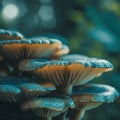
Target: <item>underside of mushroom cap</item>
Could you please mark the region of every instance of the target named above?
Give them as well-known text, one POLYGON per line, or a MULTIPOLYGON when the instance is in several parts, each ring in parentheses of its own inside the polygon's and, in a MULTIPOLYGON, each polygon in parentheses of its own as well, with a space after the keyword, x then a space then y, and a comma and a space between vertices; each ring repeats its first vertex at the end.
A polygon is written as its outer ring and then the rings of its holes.
POLYGON ((71 95, 75 102, 79 103, 80 101, 80 103, 85 102, 107 102, 109 103, 114 101, 116 97, 117 98, 119 95, 119 94, 116 89, 112 87, 107 85, 97 84, 86 84, 88 85, 83 85, 74 87, 72 91, 71 95))
POLYGON ((45 81, 49 81, 50 82, 56 86, 65 86, 63 87, 70 85, 76 85, 83 84, 96 77, 100 75, 104 72, 109 71, 113 69, 113 65, 109 62, 105 60, 97 59, 93 59, 85 60, 87 59, 73 60, 56 60, 38 59, 30 59, 32 60, 26 59, 28 60, 24 60, 19 63, 19 70, 22 71, 26 71, 30 72, 31 70, 31 73, 35 74, 41 78, 41 80, 45 81))
POLYGON ((33 81, 27 78, 23 78, 9 77, 2 77, 4 78, 0 78, 0 100, 9 101, 19 101, 23 99, 28 99, 37 97, 44 94, 48 94, 50 91, 54 91, 56 89, 52 84, 51 87, 48 83, 45 85, 41 85, 37 83, 34 82, 34 79, 33 81))
POLYGON ((18 101, 19 98, 21 93, 21 90, 17 87, 13 85, 0 85, 0 100, 11 102, 14 102, 18 101))
POLYGON ((48 94, 50 91, 54 91, 56 88, 53 86, 48 86, 47 88, 47 85, 45 86, 35 83, 34 83, 30 82, 32 83, 27 83, 19 85, 19 89, 20 88, 22 92, 22 96, 23 94, 25 98, 28 99, 35 98, 39 96, 44 94, 48 94))
POLYGON ((16 61, 27 58, 33 58, 31 59, 36 58, 47 57, 47 58, 53 55, 54 55, 54 54, 57 50, 61 49, 62 45, 61 42, 55 39, 45 40, 33 40, 28 39, 24 40, 8 40, 0 41, 0 50, 3 56, 4 56, 9 60, 16 61))
POLYGON ((19 79, 21 78, 11 77, 1 77, 0 80, 0 100, 14 102, 18 102, 20 99, 22 92, 20 88, 17 86, 20 85, 23 83, 27 83, 30 81, 26 78, 23 78, 19 79))
POLYGON ((0 29, 0 40, 10 40, 15 39, 20 40, 24 38, 22 34, 16 31, 12 31, 8 30, 0 29))

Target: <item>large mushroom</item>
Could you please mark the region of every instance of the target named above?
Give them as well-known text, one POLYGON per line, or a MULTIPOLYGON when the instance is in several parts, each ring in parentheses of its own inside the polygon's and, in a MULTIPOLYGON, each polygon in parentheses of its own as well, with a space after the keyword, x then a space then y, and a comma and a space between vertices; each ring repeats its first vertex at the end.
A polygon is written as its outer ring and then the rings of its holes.
POLYGON ((64 57, 59 60, 55 60, 37 59, 32 59, 22 60, 19 64, 19 70, 21 71, 25 71, 30 72, 33 74, 34 74, 40 78, 40 80, 44 80, 41 82, 50 82, 56 86, 61 91, 65 92, 70 93, 72 87, 80 84, 84 84, 90 80, 102 74, 103 72, 110 71, 113 69, 113 65, 109 62, 106 60, 94 58, 90 58, 86 57, 82 58, 81 56, 77 55, 76 59, 73 54, 72 59, 70 59, 64 58, 64 57))
POLYGON ((29 39, 26 39, 22 40, 4 40, 0 41, 0 50, 3 56, 9 60, 14 61, 18 61, 22 59, 29 58, 39 58, 43 57, 41 58, 47 57, 47 58, 53 55, 54 55, 54 53, 60 49, 61 49, 61 45, 62 46, 60 41, 55 39, 44 40, 38 39, 40 40, 29 39))
POLYGON ((68 97, 63 98, 53 97, 49 97, 45 98, 41 98, 33 99, 29 101, 24 102, 21 106, 22 109, 25 110, 32 110, 35 114, 36 115, 41 118, 39 119, 41 120, 52 120, 53 117, 57 116, 62 113, 66 111, 69 108, 74 108, 75 106, 73 101, 68 97))
POLYGON ((97 84, 86 84, 88 85, 83 85, 75 87, 74 88, 72 91, 71 96, 73 100, 74 101, 76 106, 74 110, 73 109, 72 117, 71 115, 70 120, 81 120, 83 117, 86 110, 92 109, 97 107, 103 103, 105 102, 110 103, 114 101, 119 95, 119 93, 112 87, 107 85, 97 84))

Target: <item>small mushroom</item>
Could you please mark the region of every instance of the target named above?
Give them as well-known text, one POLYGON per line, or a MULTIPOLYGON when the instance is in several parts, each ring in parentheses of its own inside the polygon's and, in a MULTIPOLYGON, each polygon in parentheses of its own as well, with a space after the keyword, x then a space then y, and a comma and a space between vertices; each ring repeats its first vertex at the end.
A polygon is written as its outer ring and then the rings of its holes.
POLYGON ((35 114, 36 115, 39 117, 40 117, 41 120, 52 120, 52 118, 64 112, 69 108, 73 108, 74 106, 74 102, 72 101, 71 103, 71 99, 69 102, 69 99, 65 100, 67 99, 57 98, 36 98, 38 99, 33 99, 29 101, 24 102, 21 106, 22 109, 25 110, 32 110, 35 114), (70 105, 69 103, 70 101, 70 105))
POLYGON ((22 59, 29 58, 33 58, 31 59, 36 58, 47 57, 47 58, 53 55, 54 55, 54 53, 60 49, 61 49, 61 42, 55 39, 43 40, 26 39, 24 40, 4 40, 0 41, 0 50, 2 55, 9 60, 14 61, 18 61, 22 59))
POLYGON ((56 51, 53 57, 52 58, 52 59, 63 55, 68 54, 70 50, 68 46, 66 45, 62 45, 62 48, 60 50, 56 51))
POLYGON ((18 99, 21 93, 21 90, 17 87, 13 85, 0 85, 0 100, 11 102, 16 102, 18 99))
POLYGON ((66 59, 62 58, 61 60, 55 60, 37 59, 33 59, 29 60, 29 59, 21 61, 19 64, 19 70, 22 71, 26 71, 31 72, 31 73, 36 75, 36 76, 40 77, 41 80, 43 80, 43 82, 49 82, 53 84, 59 89, 64 92, 70 93, 71 91, 72 86, 78 85, 80 84, 84 84, 94 78, 100 75, 104 72, 109 71, 113 69, 113 65, 109 62, 105 60, 93 58, 86 59, 81 57, 78 59, 74 59, 76 58, 70 59, 66 59))
POLYGON ((95 108, 102 104, 102 103, 107 102, 109 103, 114 101, 117 96, 118 98, 119 94, 113 87, 107 85, 97 84, 87 84, 89 85, 78 86, 74 88, 71 94, 71 97, 75 103, 76 106, 70 119, 71 120, 81 120, 84 115, 85 111, 91 109, 95 108))
POLYGON ((0 40, 13 40, 14 39, 19 40, 23 39, 23 35, 20 33, 16 31, 12 31, 8 30, 0 29, 0 40))
POLYGON ((62 46, 61 49, 58 49, 51 58, 52 58, 52 59, 63 55, 68 54, 70 50, 67 44, 67 40, 63 37, 58 35, 50 34, 45 34, 45 35, 34 37, 32 37, 32 39, 36 39, 39 40, 40 39, 44 40, 48 39, 46 40, 52 39, 56 39, 62 42, 62 46))
POLYGON ((22 78, 12 77, 3 77, 1 78, 0 79, 0 100, 12 102, 20 102, 26 99, 36 98, 37 97, 44 94, 48 94, 50 91, 54 91, 56 88, 54 86, 47 83, 43 85, 41 85, 38 83, 32 82, 35 81, 27 78, 22 77, 24 78, 20 77, 22 78))
POLYGON ((52 91, 56 89, 53 85, 49 86, 51 85, 47 83, 48 84, 44 85, 46 84, 42 85, 35 83, 24 83, 20 85, 19 84, 21 91, 22 89, 22 94, 25 96, 23 97, 28 99, 37 97, 41 95, 49 93, 51 91, 52 91))

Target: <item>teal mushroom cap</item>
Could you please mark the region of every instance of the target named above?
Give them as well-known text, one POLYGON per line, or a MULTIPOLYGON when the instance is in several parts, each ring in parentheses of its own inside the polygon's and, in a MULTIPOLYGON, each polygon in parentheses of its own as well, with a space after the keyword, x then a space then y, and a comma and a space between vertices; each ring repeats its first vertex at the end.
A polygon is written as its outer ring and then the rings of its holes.
POLYGON ((79 100, 75 102, 107 102, 109 103, 114 101, 119 95, 118 91, 114 88, 108 85, 98 84, 87 84, 85 85, 77 86, 73 88, 72 93, 71 93, 73 98, 76 97, 76 98, 79 97, 79 100))
POLYGON ((52 118, 53 117, 54 117, 64 112, 69 108, 74 108, 74 106, 75 106, 73 101, 70 99, 63 98, 51 97, 50 98, 48 97, 46 98, 39 98, 33 99, 29 101, 24 102, 21 106, 22 109, 25 110, 32 110, 35 114, 36 115, 42 119, 45 120, 51 120, 52 118))
POLYGON ((72 91, 71 96, 76 105, 76 106, 70 119, 71 120, 78 120, 82 119, 86 110, 92 109, 97 107, 103 103, 105 102, 110 103, 114 101, 119 95, 118 91, 114 88, 110 86, 106 85, 98 84, 86 84, 88 85, 83 85, 74 87, 72 91))
POLYGON ((16 31, 12 31, 8 30, 0 29, 0 40, 11 40, 15 39, 18 40, 22 40, 24 38, 22 34, 16 31))
POLYGON ((56 88, 50 83, 42 84, 44 85, 34 82, 35 81, 24 77, 19 78, 15 77, 3 77, 1 78, 0 79, 0 100, 12 102, 20 102, 20 101, 25 99, 29 100, 29 99, 38 97, 39 96, 44 94, 48 94, 50 91, 54 91, 56 88))
POLYGON ((63 58, 59 60, 40 59, 28 59, 20 61, 19 65, 18 66, 20 71, 32 72, 31 73, 31 74, 35 74, 37 76, 42 80, 45 82, 49 82, 53 84, 57 87, 61 89, 62 90, 66 89, 64 92, 68 90, 69 92, 69 88, 70 88, 73 86, 84 84, 91 80, 92 79, 99 76, 103 73, 109 71, 110 71, 113 69, 113 65, 109 62, 106 60, 94 58, 88 58, 90 59, 83 58, 78 56, 79 59, 72 58, 70 59, 63 58))

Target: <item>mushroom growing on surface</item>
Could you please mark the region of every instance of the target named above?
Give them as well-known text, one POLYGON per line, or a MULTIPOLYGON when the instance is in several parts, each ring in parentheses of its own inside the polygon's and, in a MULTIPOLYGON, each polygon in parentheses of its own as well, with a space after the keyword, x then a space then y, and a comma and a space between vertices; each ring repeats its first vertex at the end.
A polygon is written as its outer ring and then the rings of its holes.
POLYGON ((88 84, 86 85, 74 87, 73 91, 72 89, 71 97, 75 103, 76 105, 75 109, 73 111, 72 118, 71 116, 70 120, 78 120, 82 119, 83 116, 86 110, 87 110, 98 107, 100 105, 105 102, 111 103, 112 102, 119 96, 119 93, 112 87, 107 85, 97 84, 88 84))
POLYGON ((62 58, 61 60, 51 60, 33 59, 29 60, 31 59, 24 60, 19 63, 19 70, 22 71, 27 71, 32 73, 40 77, 40 79, 47 82, 51 82, 53 84, 58 88, 64 92, 70 93, 72 88, 72 86, 78 85, 80 84, 84 84, 90 80, 102 74, 103 72, 110 71, 113 69, 113 65, 109 62, 105 60, 99 59, 94 58, 82 59, 82 57, 78 55, 78 58, 80 59, 71 58, 73 59, 66 59, 62 58))
POLYGON ((116 97, 118 96, 118 92, 114 88, 109 86, 96 84, 94 85, 86 85, 86 83, 94 78, 100 76, 102 73, 113 70, 113 65, 106 60, 94 58, 90 58, 86 56, 82 55, 74 54, 64 55, 69 52, 69 48, 67 44, 62 40, 64 39, 58 36, 49 35, 37 38, 25 39, 20 33, 6 30, 0 30, 0 58, 1 56, 0 65, 0 102, 4 101, 10 103, 17 103, 23 112, 28 111, 32 112, 42 120, 51 120, 52 118, 56 120, 61 119, 59 120, 64 120, 68 119, 67 114, 69 115, 69 120, 77 120, 81 119, 85 111, 85 110, 97 107, 97 106, 102 104, 104 102, 113 102, 116 97))

